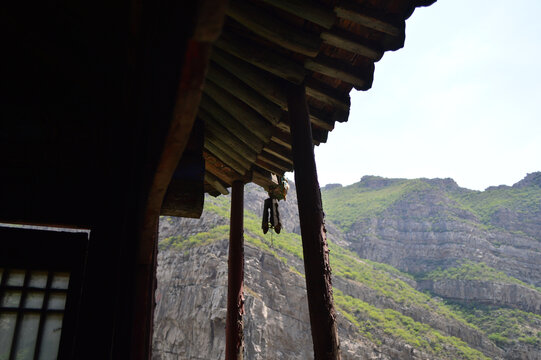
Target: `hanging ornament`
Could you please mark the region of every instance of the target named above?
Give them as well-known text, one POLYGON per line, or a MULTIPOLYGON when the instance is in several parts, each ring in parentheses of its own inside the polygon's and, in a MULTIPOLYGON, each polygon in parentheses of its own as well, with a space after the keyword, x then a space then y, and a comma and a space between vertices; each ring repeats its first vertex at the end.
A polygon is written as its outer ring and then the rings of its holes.
POLYGON ((286 178, 281 176, 277 176, 277 180, 278 184, 276 185, 269 186, 269 190, 268 191, 269 197, 278 200, 286 200, 287 193, 289 189, 289 185, 286 178))
POLYGON ((263 233, 265 234, 268 232, 269 228, 274 229, 275 232, 279 234, 282 227, 278 207, 278 200, 285 200, 286 198, 289 187, 287 180, 281 176, 277 176, 278 184, 270 187, 268 191, 269 198, 265 200, 264 204, 262 224, 263 233))

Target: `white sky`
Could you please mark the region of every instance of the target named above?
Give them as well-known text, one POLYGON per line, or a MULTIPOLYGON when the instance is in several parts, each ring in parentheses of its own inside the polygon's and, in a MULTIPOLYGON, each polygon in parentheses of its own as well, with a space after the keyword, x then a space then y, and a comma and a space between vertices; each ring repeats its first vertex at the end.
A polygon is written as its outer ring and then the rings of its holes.
POLYGON ((357 182, 364 175, 408 178, 429 177, 451 177, 462 187, 480 190, 492 185, 513 184, 530 172, 541 170, 541 21, 537 18, 541 12, 541 0, 439 0, 430 7, 417 9, 407 22, 405 47, 395 52, 387 52, 376 66, 373 88, 366 92, 351 91, 352 105, 349 121, 344 124, 337 123, 326 144, 316 147, 316 157, 320 184, 339 183, 345 185, 357 182))

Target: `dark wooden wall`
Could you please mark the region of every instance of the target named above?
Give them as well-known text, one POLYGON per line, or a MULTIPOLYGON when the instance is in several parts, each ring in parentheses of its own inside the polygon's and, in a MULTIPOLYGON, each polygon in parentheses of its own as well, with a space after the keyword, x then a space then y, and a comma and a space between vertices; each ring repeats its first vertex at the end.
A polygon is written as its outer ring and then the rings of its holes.
MULTIPOLYGON (((142 275, 138 267, 141 233, 154 176, 170 127, 189 39, 193 37, 196 19, 194 4, 179 1, 59 2, 13 3, 4 6, 0 18, 0 29, 5 39, 2 44, 0 115, 0 221, 88 228, 91 232, 82 289, 82 304, 76 337, 76 359, 104 359, 147 358, 149 353, 150 326, 141 326, 151 318, 151 310, 141 313, 137 298, 137 284, 141 276, 152 277, 145 268, 142 275)), ((153 293, 147 290, 147 310, 153 293)))

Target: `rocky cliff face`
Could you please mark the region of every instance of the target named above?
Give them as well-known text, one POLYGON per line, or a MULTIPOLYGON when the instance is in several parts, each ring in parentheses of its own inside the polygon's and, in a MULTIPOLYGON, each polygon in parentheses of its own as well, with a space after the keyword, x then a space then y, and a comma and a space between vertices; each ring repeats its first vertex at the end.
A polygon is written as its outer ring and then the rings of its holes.
POLYGON ((394 211, 389 211, 380 218, 367 219, 355 224, 345 237, 351 245, 351 249, 357 252, 360 257, 389 264, 406 272, 415 273, 425 273, 440 267, 444 268, 456 265, 465 259, 473 261, 484 262, 492 267, 503 270, 509 275, 538 286, 541 285, 541 255, 539 241, 516 234, 504 234, 480 229, 465 218, 460 221, 449 219, 433 222, 423 220, 423 213, 429 209, 415 209, 406 204, 397 204, 401 209, 394 211))
POLYGON ((155 337, 153 345, 153 359, 211 359, 223 358, 225 331, 225 316, 226 298, 222 295, 226 292, 227 282, 227 262, 223 261, 228 249, 221 244, 214 244, 206 248, 194 248, 188 253, 164 251, 159 254, 159 265, 157 275, 159 280, 156 295, 155 327, 154 331, 155 337))
POLYGON ((471 280, 455 279, 445 279, 441 280, 427 280, 418 282, 418 288, 422 290, 427 290, 446 299, 483 304, 494 305, 516 308, 525 311, 541 315, 541 292, 519 284, 511 284, 494 281, 471 280))
MULTIPOLYGON (((227 279, 227 241, 223 240, 206 246, 193 248, 185 253, 174 251, 163 251, 159 256, 156 320, 153 360, 194 359, 223 359, 225 346, 225 326, 227 279)), ((245 274, 245 336, 246 342, 245 359, 312 359, 313 355, 304 278, 299 274, 293 272, 276 257, 248 244, 245 250, 246 263, 245 274)), ((346 319, 339 317, 339 329, 343 359, 392 359, 389 355, 382 354, 377 345, 366 339, 359 337, 346 319)))

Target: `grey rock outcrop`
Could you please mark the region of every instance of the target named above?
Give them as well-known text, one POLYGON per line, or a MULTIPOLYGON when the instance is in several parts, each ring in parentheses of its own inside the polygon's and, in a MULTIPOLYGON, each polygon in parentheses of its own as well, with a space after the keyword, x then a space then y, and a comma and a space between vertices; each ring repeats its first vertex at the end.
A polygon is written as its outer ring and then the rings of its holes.
POLYGON ((227 253, 227 248, 221 242, 204 247, 191 249, 187 254, 181 252, 167 251, 160 252, 158 259, 159 266, 157 271, 158 285, 156 293, 156 302, 153 353, 153 360, 178 359, 214 359, 223 358, 224 351, 226 303, 227 273, 227 262, 223 261, 227 253))
POLYGON ((528 312, 536 313, 541 315, 541 293, 525 286, 518 284, 513 284, 490 281, 450 279, 444 279, 440 280, 426 280, 418 283, 421 290, 428 290, 439 296, 452 300, 480 303, 483 304, 505 306, 519 309, 528 312))

